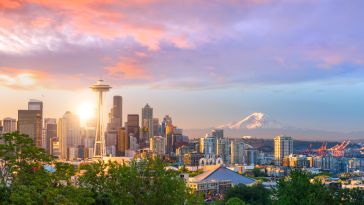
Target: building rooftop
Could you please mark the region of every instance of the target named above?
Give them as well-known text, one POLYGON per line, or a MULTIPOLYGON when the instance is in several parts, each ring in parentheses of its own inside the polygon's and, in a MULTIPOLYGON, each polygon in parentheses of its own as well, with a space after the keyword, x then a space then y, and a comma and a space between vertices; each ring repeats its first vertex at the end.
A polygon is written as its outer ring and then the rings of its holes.
POLYGON ((217 181, 224 181, 229 180, 234 185, 241 184, 250 185, 255 184, 256 180, 241 175, 223 166, 221 166, 216 168, 209 171, 203 173, 191 179, 192 182, 198 182, 217 181))

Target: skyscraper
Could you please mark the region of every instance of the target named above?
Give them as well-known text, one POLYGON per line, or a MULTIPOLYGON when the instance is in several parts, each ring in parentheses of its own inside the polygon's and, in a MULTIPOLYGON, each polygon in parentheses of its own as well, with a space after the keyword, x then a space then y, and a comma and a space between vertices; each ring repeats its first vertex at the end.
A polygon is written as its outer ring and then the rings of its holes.
MULTIPOLYGON (((128 114, 127 118, 127 122, 125 128, 126 128, 126 132, 128 137, 133 136, 136 140, 138 144, 140 140, 140 132, 139 119, 139 115, 137 114, 128 114)), ((129 140, 129 144, 130 146, 130 142, 129 140)))
POLYGON ((215 156, 217 152, 216 147, 217 149, 217 139, 211 136, 206 135, 206 136, 203 141, 204 145, 203 144, 205 157, 210 157, 215 156))
POLYGON ((42 124, 43 108, 43 104, 41 101, 35 100, 30 100, 28 104, 28 110, 18 110, 18 131, 21 133, 29 135, 34 141, 35 145, 39 147, 42 147, 42 124))
POLYGON ((149 138, 153 136, 153 108, 151 108, 148 104, 143 108, 142 109, 142 128, 146 130, 148 139, 149 142, 149 138))
POLYGON ((292 137, 286 136, 276 136, 274 139, 274 155, 275 161, 277 165, 281 165, 283 160, 285 156, 290 156, 288 155, 293 154, 293 141, 292 137))
POLYGON ((175 141, 173 134, 174 126, 170 123, 167 122, 165 129, 165 137, 167 142, 166 149, 167 154, 169 154, 174 153, 175 149, 174 150, 175 141))
POLYGON ((153 118, 153 136, 160 136, 160 134, 159 127, 160 127, 159 123, 159 119, 157 118, 153 118))
POLYGON ((57 136, 57 123, 55 118, 45 118, 44 120, 45 138, 45 146, 46 150, 50 155, 51 151, 51 139, 56 138, 57 136))
POLYGON ((111 130, 117 131, 123 125, 122 122, 122 96, 114 96, 113 99, 113 105, 109 114, 109 122, 107 127, 107 131, 113 131, 111 130))
POLYGON ((16 131, 17 127, 17 124, 16 119, 7 117, 8 118, 4 118, 3 121, 3 133, 8 133, 16 131))
POLYGON ((230 143, 230 139, 226 139, 222 138, 223 139, 217 139, 216 145, 217 145, 216 151, 217 156, 222 158, 225 163, 230 162, 230 157, 231 153, 230 148, 231 144, 230 143))
POLYGON ((66 160, 73 160, 74 158, 72 159, 69 157, 74 155, 75 151, 81 143, 81 135, 80 120, 78 116, 77 115, 73 115, 71 112, 67 111, 63 116, 63 117, 59 119, 57 130, 57 134, 59 138, 60 154, 60 158, 66 160))
POLYGON ((164 138, 160 136, 154 136, 150 138, 150 150, 155 154, 159 156, 163 156, 165 153, 165 140, 166 142, 165 138, 164 138))
POLYGON ((121 128, 118 130, 117 147, 116 154, 119 156, 125 156, 125 151, 129 149, 129 137, 127 135, 126 130, 125 128, 121 128))
POLYGON ((231 157, 230 155, 231 160, 231 164, 245 164, 245 150, 246 150, 248 146, 246 145, 242 139, 235 139, 231 140, 231 157))
POLYGON ((105 142, 106 154, 109 155, 115 156, 116 155, 117 145, 118 131, 122 126, 122 97, 120 96, 114 96, 113 99, 113 106, 109 114, 109 122, 107 126, 105 137, 105 142))
POLYGON ((30 99, 30 101, 28 103, 28 110, 43 110, 43 102, 35 99, 30 99))
POLYGON ((172 125, 173 128, 172 122, 172 118, 168 115, 166 115, 163 119, 163 120, 161 124, 161 133, 163 137, 166 137, 166 131, 167 131, 166 129, 168 125, 172 125))

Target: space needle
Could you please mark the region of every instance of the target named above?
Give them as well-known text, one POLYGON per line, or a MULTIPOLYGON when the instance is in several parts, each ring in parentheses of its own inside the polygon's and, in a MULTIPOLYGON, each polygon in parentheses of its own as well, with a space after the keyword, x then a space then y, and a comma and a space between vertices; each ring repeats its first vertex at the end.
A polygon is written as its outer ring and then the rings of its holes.
POLYGON ((96 159, 102 159, 105 155, 106 157, 105 146, 105 140, 103 131, 103 97, 104 93, 109 91, 112 87, 109 85, 105 84, 103 80, 99 80, 96 82, 97 83, 90 86, 91 89, 98 94, 97 116, 96 134, 95 138, 94 151, 93 158, 96 159))

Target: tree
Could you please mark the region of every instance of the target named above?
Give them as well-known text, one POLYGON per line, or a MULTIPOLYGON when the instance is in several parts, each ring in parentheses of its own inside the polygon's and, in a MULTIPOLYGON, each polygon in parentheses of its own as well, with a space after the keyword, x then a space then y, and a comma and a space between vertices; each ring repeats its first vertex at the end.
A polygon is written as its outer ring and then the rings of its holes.
POLYGON ((35 146, 34 145, 33 141, 29 136, 15 132, 0 135, 0 140, 4 142, 0 146, 0 186, 4 187, 11 183, 15 175, 21 174, 24 171, 28 171, 28 169, 32 169, 40 165, 45 162, 49 162, 53 159, 43 151, 44 150, 35 146))
POLYGON ((356 188, 352 189, 344 189, 338 188, 340 189, 332 190, 334 191, 333 195, 335 196, 335 201, 339 203, 337 204, 344 205, 360 205, 364 204, 364 190, 356 188))
POLYGON ((100 161, 98 163, 94 163, 81 167, 86 171, 84 175, 80 177, 79 182, 80 186, 92 190, 96 199, 97 204, 162 204, 202 204, 202 198, 193 194, 191 194, 184 181, 179 177, 177 172, 170 170, 165 170, 165 165, 162 161, 149 159, 150 160, 132 161, 128 164, 120 164, 113 162, 109 162, 105 163, 100 161))
POLYGON ((319 205, 336 204, 332 196, 326 187, 322 184, 318 180, 310 181, 311 177, 308 174, 301 171, 291 171, 290 177, 281 179, 278 183, 277 190, 276 188, 274 198, 276 199, 273 204, 282 205, 293 205, 291 204, 300 205, 319 205))
POLYGON ((226 205, 248 205, 240 199, 236 197, 232 198, 230 198, 226 203, 226 205))
POLYGON ((93 204, 94 200, 90 191, 82 188, 76 187, 71 184, 71 177, 76 173, 72 165, 64 163, 54 162, 51 156, 47 154, 44 150, 35 146, 32 139, 26 135, 16 132, 0 135, 0 140, 4 143, 0 145, 0 194, 1 204, 89 204, 93 204), (55 172, 51 172, 45 169, 45 166, 51 166, 53 164, 55 168, 55 172))
POLYGON ((227 201, 232 198, 238 198, 243 201, 250 204, 259 205, 267 205, 271 204, 270 196, 272 192, 268 189, 264 188, 264 186, 260 184, 255 185, 251 186, 247 186, 243 184, 239 184, 239 185, 233 187, 228 190, 225 196, 226 201, 227 201))

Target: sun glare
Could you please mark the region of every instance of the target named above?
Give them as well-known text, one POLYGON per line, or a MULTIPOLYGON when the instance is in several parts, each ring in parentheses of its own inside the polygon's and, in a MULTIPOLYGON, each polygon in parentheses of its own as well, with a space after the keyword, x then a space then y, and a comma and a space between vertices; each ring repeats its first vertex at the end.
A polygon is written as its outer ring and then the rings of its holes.
POLYGON ((95 114, 95 106, 92 104, 87 102, 83 102, 85 103, 80 104, 78 108, 78 114, 80 118, 81 121, 84 122, 89 120, 93 118, 94 118, 95 114))

